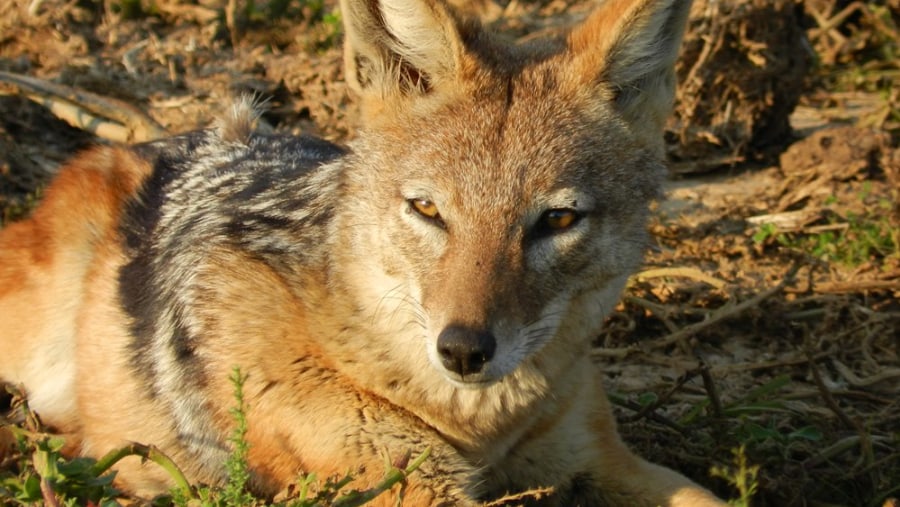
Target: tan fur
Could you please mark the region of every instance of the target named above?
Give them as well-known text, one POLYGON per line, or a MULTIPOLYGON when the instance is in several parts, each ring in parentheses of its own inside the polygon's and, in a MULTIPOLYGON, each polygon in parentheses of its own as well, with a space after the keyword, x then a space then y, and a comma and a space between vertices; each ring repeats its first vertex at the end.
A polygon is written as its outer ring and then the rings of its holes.
MULTIPOLYGON (((673 94, 672 67, 689 4, 681 0, 610 0, 566 39, 512 47, 460 17, 440 0, 344 0, 342 5, 347 31, 346 65, 349 84, 361 98, 363 127, 348 153, 313 140, 251 134, 254 112, 244 103, 216 129, 128 149, 98 148, 78 157, 62 169, 35 215, 0 232, 0 379, 25 385, 35 408, 87 455, 97 456, 132 439, 161 447, 196 481, 222 483, 232 423, 233 387, 227 379, 236 365, 244 373, 253 489, 271 496, 307 471, 326 476, 355 472, 359 488, 379 481, 385 458, 431 449, 431 458, 410 478, 403 505, 468 505, 533 488, 554 487, 542 505, 713 506, 722 502, 674 471, 644 462, 620 441, 602 385, 602 374, 590 360, 591 341, 640 258, 648 202, 656 195, 661 170, 661 128, 673 94), (558 212, 576 217, 567 226, 546 229, 558 212)), ((126 459, 118 467, 121 486, 148 497, 168 488, 169 479, 154 465, 126 459)), ((386 494, 373 505, 394 505, 386 494)))

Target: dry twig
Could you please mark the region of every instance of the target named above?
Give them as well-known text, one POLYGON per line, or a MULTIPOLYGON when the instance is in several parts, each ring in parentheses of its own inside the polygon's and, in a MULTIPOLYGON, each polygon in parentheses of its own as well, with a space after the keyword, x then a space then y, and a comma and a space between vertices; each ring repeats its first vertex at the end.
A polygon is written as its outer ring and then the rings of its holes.
POLYGON ((0 71, 0 81, 10 84, 19 89, 22 95, 47 108, 55 115, 73 126, 90 132, 102 138, 117 142, 129 143, 153 140, 167 135, 166 130, 151 118, 137 108, 125 102, 28 76, 0 71))

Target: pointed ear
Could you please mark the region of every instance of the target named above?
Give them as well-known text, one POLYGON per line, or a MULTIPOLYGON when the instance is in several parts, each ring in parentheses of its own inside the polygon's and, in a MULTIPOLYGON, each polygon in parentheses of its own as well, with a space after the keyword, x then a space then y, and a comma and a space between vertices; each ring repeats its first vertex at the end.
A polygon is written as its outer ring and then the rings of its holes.
POLYGON ((382 98, 398 92, 426 92, 434 87, 453 82, 459 75, 464 48, 460 32, 460 23, 442 0, 341 0, 341 9, 344 20, 345 34, 344 64, 347 81, 353 90, 364 97, 370 93, 382 98))
POLYGON ((614 93, 616 107, 628 122, 642 131, 653 130, 648 136, 660 136, 674 100, 675 82, 674 69, 692 0, 606 0, 584 23, 570 34, 567 45, 574 56, 575 73, 583 85, 593 82, 614 93))

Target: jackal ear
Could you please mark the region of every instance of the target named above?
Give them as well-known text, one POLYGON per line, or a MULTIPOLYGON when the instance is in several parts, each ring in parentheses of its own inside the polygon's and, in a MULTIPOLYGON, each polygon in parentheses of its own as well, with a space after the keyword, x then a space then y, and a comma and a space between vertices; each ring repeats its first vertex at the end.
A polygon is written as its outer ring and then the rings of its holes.
POLYGON ((463 44, 460 32, 460 23, 453 12, 440 0, 341 0, 341 10, 344 18, 345 36, 344 60, 346 79, 353 90, 360 94, 372 93, 381 97, 397 92, 426 92, 432 88, 454 80, 460 72, 463 44))
POLYGON ((674 65, 677 58, 692 0, 606 0, 585 22, 571 33, 568 39, 568 45, 575 58, 575 73, 583 81, 591 81, 613 92, 618 109, 631 124, 644 131, 653 130, 651 135, 659 136, 670 113, 674 97, 675 81, 674 65))

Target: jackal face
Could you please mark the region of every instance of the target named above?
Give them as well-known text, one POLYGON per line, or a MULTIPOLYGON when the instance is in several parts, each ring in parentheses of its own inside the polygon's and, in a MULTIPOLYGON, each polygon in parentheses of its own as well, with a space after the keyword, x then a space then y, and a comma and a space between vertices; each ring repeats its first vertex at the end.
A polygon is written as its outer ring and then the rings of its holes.
POLYGON ((366 281, 359 289, 377 314, 400 319, 423 346, 429 362, 456 386, 486 386, 509 374, 553 341, 587 343, 615 301, 625 279, 640 261, 645 243, 644 225, 649 201, 656 195, 663 170, 660 154, 662 124, 672 101, 672 67, 689 3, 673 1, 610 1, 565 39, 527 47, 503 44, 471 24, 459 20, 442 3, 401 0, 356 3, 349 0, 342 4, 347 26, 346 66, 350 83, 361 96, 365 129, 354 143, 343 199, 354 199, 346 220, 352 250, 365 257, 366 281))

